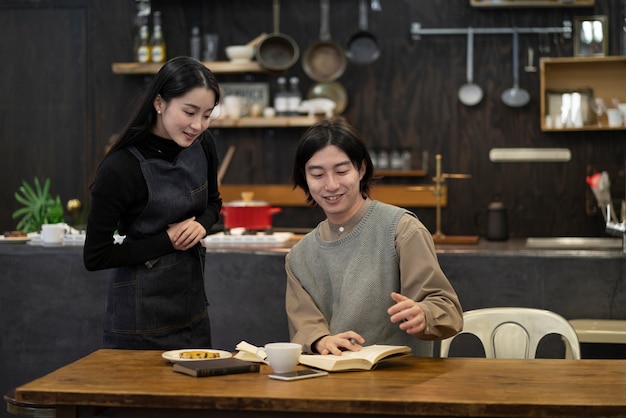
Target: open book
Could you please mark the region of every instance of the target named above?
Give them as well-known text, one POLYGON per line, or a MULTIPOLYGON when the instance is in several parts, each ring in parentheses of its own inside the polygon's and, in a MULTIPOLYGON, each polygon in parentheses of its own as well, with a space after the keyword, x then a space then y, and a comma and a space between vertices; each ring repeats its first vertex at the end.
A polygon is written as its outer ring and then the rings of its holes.
POLYGON ((364 370, 371 370, 380 362, 392 358, 409 354, 412 352, 409 346, 385 345, 372 345, 364 347, 359 352, 344 351, 340 356, 334 355, 322 355, 316 354, 312 355, 304 354, 300 355, 300 364, 329 371, 364 370))

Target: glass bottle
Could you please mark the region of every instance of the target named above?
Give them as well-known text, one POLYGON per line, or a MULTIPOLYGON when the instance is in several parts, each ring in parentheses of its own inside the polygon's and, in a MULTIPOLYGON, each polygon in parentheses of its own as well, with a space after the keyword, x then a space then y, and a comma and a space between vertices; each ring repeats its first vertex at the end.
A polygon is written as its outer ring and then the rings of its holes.
POLYGON ((389 167, 393 170, 399 170, 403 168, 403 162, 401 154, 399 150, 397 149, 392 149, 392 150, 389 156, 389 167))
POLYGON ((161 21, 161 12, 155 11, 153 15, 153 29, 152 38, 150 43, 151 49, 151 61, 156 63, 160 63, 165 62, 166 58, 166 47, 163 35, 161 21))
POLYGON ((140 26, 139 33, 139 39, 136 53, 136 57, 137 61, 141 63, 145 63, 150 62, 151 58, 151 50, 149 40, 149 31, 148 26, 145 22, 140 26))
POLYGON ((376 166, 376 168, 381 170, 385 170, 389 169, 389 154, 387 150, 385 149, 380 149, 378 155, 378 163, 376 166))
POLYGON ((299 78, 294 76, 289 79, 290 85, 288 97, 288 114, 291 116, 297 116, 299 112, 298 111, 301 101, 302 97, 301 93, 299 89, 299 78))
POLYGON ((190 56, 196 60, 200 60, 201 42, 200 31, 199 27, 195 26, 191 30, 190 45, 190 56))
POLYGON ((278 116, 287 116, 289 108, 288 101, 288 94, 286 85, 287 81, 285 77, 279 77, 277 80, 277 90, 274 96, 274 107, 278 116))

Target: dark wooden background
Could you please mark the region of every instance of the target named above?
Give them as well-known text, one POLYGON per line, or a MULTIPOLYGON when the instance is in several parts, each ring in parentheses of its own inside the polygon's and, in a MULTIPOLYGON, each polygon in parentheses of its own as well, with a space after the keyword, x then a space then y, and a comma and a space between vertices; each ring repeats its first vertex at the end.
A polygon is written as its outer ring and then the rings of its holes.
MULTIPOLYGON (((349 92, 349 104, 344 114, 361 132, 372 148, 407 148, 412 151, 414 168, 420 168, 422 151, 430 153, 428 177, 391 181, 414 184, 432 183, 435 153, 443 154, 443 172, 471 174, 471 179, 448 180, 449 204, 443 211, 443 232, 452 235, 480 234, 474 218, 498 194, 508 208, 511 236, 605 236, 602 216, 587 214, 588 189, 585 180, 589 167, 612 169, 616 204, 624 195, 625 131, 542 133, 539 127, 539 72, 528 73, 520 69, 520 86, 530 92, 531 102, 518 110, 504 105, 499 95, 512 85, 511 35, 475 35, 474 79, 486 92, 483 100, 477 107, 466 107, 457 100, 457 89, 465 82, 466 38, 460 35, 427 35, 416 41, 410 38, 410 23, 419 22, 424 28, 511 27, 558 27, 577 16, 609 15, 609 55, 619 55, 622 13, 618 0, 597 0, 594 8, 471 8, 468 0, 382 0, 382 12, 369 11, 369 29, 378 39, 382 52, 380 59, 369 66, 350 65, 339 80, 349 92), (569 147, 573 159, 566 163, 490 163, 489 150, 495 147, 569 147)), ((79 198, 87 208, 89 201, 88 188, 109 138, 120 130, 149 77, 112 74, 111 63, 132 60, 134 6, 133 0, 0 0, 0 47, 2 83, 0 102, 0 229, 11 229, 16 225, 10 214, 19 207, 12 196, 24 179, 32 182, 33 176, 52 179, 52 191, 64 200, 79 198)), ((202 32, 217 32, 220 37, 220 59, 225 59, 224 45, 245 43, 264 31, 272 32, 272 0, 191 0, 181 1, 153 0, 153 10, 162 10, 169 57, 189 54, 188 39, 192 26, 199 25, 202 32)), ((227 183, 289 183, 293 150, 303 128, 271 129, 215 129, 221 156, 232 143, 238 148, 223 182, 227 183)), ((302 51, 319 37, 319 2, 315 0, 282 0, 280 30, 294 38, 302 51)), ((332 0, 330 30, 333 39, 342 44, 357 30, 358 0, 332 0)), ((573 56, 572 40, 558 35, 549 35, 550 53, 539 54, 540 35, 521 34, 520 39, 520 67, 526 65, 526 47, 534 47, 537 67, 539 56, 573 56)), ((288 209, 273 218, 276 226, 311 227, 322 218, 319 209, 288 209)), ((276 75, 260 74, 234 75, 218 74, 221 82, 260 81, 275 85, 276 75)), ((284 74, 299 76, 304 93, 313 83, 303 72, 300 61, 284 74)), ((414 208, 426 225, 435 232, 435 210, 428 208, 414 208)))

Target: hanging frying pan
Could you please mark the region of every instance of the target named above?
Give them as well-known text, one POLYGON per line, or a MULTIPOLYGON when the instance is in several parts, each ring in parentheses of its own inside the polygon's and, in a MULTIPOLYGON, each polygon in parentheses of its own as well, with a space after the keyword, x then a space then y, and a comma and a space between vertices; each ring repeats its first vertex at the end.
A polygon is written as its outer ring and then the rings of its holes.
POLYGON ((333 81, 340 77, 345 71, 347 64, 347 59, 341 46, 331 40, 329 25, 329 0, 320 0, 321 17, 320 22, 320 41, 314 43, 307 48, 303 55, 302 63, 304 72, 312 79, 319 82, 333 81))
POLYGON ((299 57, 299 48, 295 41, 290 36, 280 33, 279 29, 280 9, 280 5, 279 0, 273 0, 273 16, 274 32, 263 39, 257 46, 255 53, 257 62, 265 69, 275 71, 280 71, 288 69, 296 63, 299 57))
POLYGON ((371 64, 379 58, 380 54, 380 50, 377 39, 372 33, 368 32, 368 21, 367 12, 368 14, 366 0, 360 0, 359 5, 359 31, 353 35, 351 37, 348 42, 346 54, 350 61, 356 64, 371 64))

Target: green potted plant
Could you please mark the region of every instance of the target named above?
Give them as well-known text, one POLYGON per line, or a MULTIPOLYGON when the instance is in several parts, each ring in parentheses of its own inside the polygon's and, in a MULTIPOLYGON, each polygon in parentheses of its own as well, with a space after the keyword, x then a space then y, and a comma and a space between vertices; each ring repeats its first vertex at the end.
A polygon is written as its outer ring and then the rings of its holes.
POLYGON ((48 224, 60 223, 64 221, 64 209, 59 195, 53 197, 50 193, 50 179, 44 179, 43 187, 36 176, 32 187, 25 180, 14 195, 15 199, 23 206, 12 214, 13 219, 21 218, 15 228, 26 233, 41 231, 41 225, 48 224))

